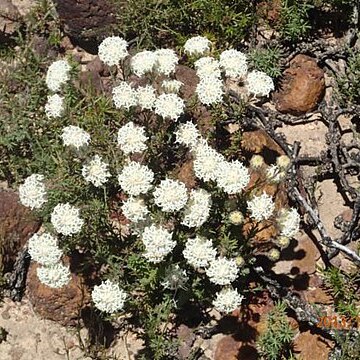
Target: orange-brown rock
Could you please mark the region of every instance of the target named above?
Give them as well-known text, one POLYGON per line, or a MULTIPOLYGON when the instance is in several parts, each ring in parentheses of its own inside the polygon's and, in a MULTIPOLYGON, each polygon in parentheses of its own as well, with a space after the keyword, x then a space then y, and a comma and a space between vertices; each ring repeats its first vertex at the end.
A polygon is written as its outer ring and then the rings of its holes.
POLYGON ((256 349, 254 345, 250 345, 244 342, 238 340, 233 336, 228 335, 228 336, 222 338, 217 344, 214 356, 214 360, 253 360, 258 359, 258 354, 256 349))
POLYGON ((40 223, 34 216, 29 209, 23 206, 19 202, 19 196, 13 191, 0 190, 0 273, 3 271, 7 272, 11 271, 17 255, 27 241, 29 237, 33 235, 40 227, 40 223))
POLYGON ((324 71, 319 67, 314 59, 306 55, 300 54, 295 57, 291 62, 289 68, 284 71, 282 80, 280 86, 280 90, 274 93, 273 98, 277 110, 284 113, 289 113, 295 115, 300 115, 315 109, 324 96, 325 88, 324 71))
POLYGON ((258 154, 263 152, 264 158, 268 152, 274 152, 277 156, 285 154, 280 147, 264 130, 256 130, 252 131, 244 132, 242 137, 241 146, 246 150, 252 153, 258 154))
POLYGON ((257 6, 257 12, 259 16, 265 19, 271 24, 275 23, 279 20, 281 8, 282 4, 281 5, 281 0, 272 0, 268 1, 264 1, 260 2, 257 6))
POLYGON ((329 352, 330 352, 333 346, 333 343, 326 339, 316 334, 311 334, 310 330, 305 332, 300 333, 294 340, 294 348, 295 352, 299 354, 303 360, 328 359, 329 352))
POLYGON ((199 79, 197 75, 196 76, 196 71, 192 69, 189 67, 182 65, 177 65, 175 71, 175 77, 179 82, 180 80, 183 84, 180 91, 182 96, 186 101, 193 97, 195 93, 196 87, 199 81, 199 79))
POLYGON ((89 302, 90 295, 81 277, 73 273, 69 284, 59 289, 53 289, 41 283, 38 278, 36 269, 38 265, 36 263, 32 263, 29 268, 27 280, 27 294, 32 305, 37 314, 44 318, 58 322, 65 326, 72 326, 76 325, 82 308, 89 302))
POLYGON ((174 170, 174 177, 185 184, 188 189, 194 189, 197 183, 193 167, 193 160, 189 159, 183 163, 174 170))

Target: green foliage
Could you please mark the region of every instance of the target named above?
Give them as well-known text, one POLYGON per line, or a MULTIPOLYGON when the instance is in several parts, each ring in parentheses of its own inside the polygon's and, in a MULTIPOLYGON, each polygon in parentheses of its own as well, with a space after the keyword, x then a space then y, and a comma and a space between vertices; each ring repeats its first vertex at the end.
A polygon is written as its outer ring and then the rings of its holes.
POLYGON ((345 75, 338 75, 337 79, 339 90, 340 99, 343 104, 353 103, 358 104, 360 103, 360 54, 358 51, 350 50, 349 56, 347 60, 347 65, 345 75))
POLYGON ((162 1, 150 0, 129 0, 122 7, 122 2, 118 3, 119 30, 128 39, 137 37, 138 46, 147 47, 173 45, 182 45, 190 37, 194 35, 204 35, 216 43, 219 49, 230 45, 235 46, 248 35, 251 26, 255 20, 255 8, 252 2, 242 0, 234 2, 227 0, 215 0, 211 1, 201 0, 184 1, 178 0, 168 0, 162 1))
POLYGON ((308 11, 314 7, 308 1, 286 0, 282 0, 282 5, 280 13, 280 24, 278 29, 282 37, 287 40, 294 42, 302 38, 306 35, 310 28, 309 17, 308 11))
POLYGON ((334 335, 335 340, 339 346, 336 348, 340 350, 334 351, 332 355, 328 358, 331 360, 352 360, 360 358, 360 336, 358 331, 352 332, 344 332, 336 331, 334 335))
POLYGON ((288 359, 291 354, 291 344, 295 333, 290 325, 286 315, 286 304, 280 301, 268 315, 267 320, 267 327, 265 332, 258 338, 257 343, 258 352, 267 360, 273 360, 288 359))
POLYGON ((251 65, 256 69, 264 72, 271 77, 275 78, 281 75, 281 68, 280 61, 283 55, 281 49, 277 46, 272 47, 268 47, 264 48, 256 49, 250 52, 249 56, 251 65))
POLYGON ((359 316, 359 297, 357 293, 359 279, 358 275, 349 275, 342 272, 337 267, 331 267, 323 271, 323 275, 325 280, 326 285, 329 287, 329 290, 334 298, 334 302, 336 311, 340 314, 353 319, 359 316))

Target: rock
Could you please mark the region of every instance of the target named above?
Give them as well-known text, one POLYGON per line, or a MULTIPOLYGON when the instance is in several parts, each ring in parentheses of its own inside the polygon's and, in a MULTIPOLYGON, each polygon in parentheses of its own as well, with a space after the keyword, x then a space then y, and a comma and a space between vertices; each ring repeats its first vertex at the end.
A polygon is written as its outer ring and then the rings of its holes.
POLYGON ((80 73, 78 82, 76 80, 76 84, 80 90, 84 91, 89 94, 89 93, 93 93, 95 95, 100 95, 103 91, 102 80, 100 76, 97 72, 89 71, 84 71, 80 73))
POLYGON ((283 79, 280 85, 280 90, 274 93, 273 98, 278 111, 295 115, 300 115, 315 109, 324 96, 325 90, 325 86, 324 71, 319 67, 314 59, 306 55, 300 54, 295 57, 291 62, 289 68, 284 71, 283 75, 283 79))
POLYGON ((73 273, 69 284, 59 289, 53 289, 41 283, 38 278, 36 273, 37 263, 31 263, 28 273, 27 282, 27 295, 33 307, 37 314, 46 319, 55 321, 65 326, 73 326, 77 324, 81 309, 89 302, 90 295, 80 276, 73 273))
MULTIPOLYGON (((76 1, 70 0, 53 0, 65 33, 81 43, 98 43, 101 39, 109 34, 110 30, 116 19, 115 14, 115 7, 111 0, 104 0, 100 1, 94 0, 80 0, 76 1)), ((91 47, 95 44, 87 44, 91 47)), ((97 49, 92 49, 94 53, 97 49)))
POLYGON ((271 0, 269 1, 264 1, 260 2, 257 6, 257 12, 259 16, 267 20, 270 24, 274 24, 278 22, 280 15, 281 8, 282 4, 281 5, 281 0, 271 0))
POLYGON ((30 210, 23 206, 19 202, 19 198, 16 192, 9 190, 0 190, 0 272, 11 272, 18 253, 26 243, 30 236, 31 236, 40 228, 40 223, 33 215, 30 210))
POLYGON ((193 161, 191 158, 175 168, 174 173, 174 178, 175 178, 184 183, 188 189, 192 189, 196 187, 197 183, 197 179, 196 179, 193 167, 193 161))
POLYGON ((39 4, 37 0, 11 0, 12 4, 16 7, 22 17, 23 17, 29 14, 31 10, 39 4))
POLYGON ((177 335, 180 341, 179 350, 179 359, 184 360, 188 359, 190 355, 192 348, 192 346, 195 340, 195 336, 192 330, 187 326, 183 324, 182 324, 178 327, 177 331, 177 335))
POLYGON ((3 35, 7 36, 12 35, 16 30, 19 25, 20 15, 18 10, 13 4, 10 0, 0 0, 0 40, 3 35))
POLYGON ((197 84, 198 84, 199 80, 198 76, 196 75, 196 71, 186 66, 182 65, 177 65, 175 71, 175 76, 176 80, 181 81, 183 84, 180 90, 183 99, 188 100, 192 97, 194 96, 197 84))
POLYGON ((219 341, 217 345, 214 357, 214 360, 255 360, 259 358, 257 351, 255 347, 242 342, 235 339, 234 336, 226 336, 219 341))
POLYGON ((329 352, 333 346, 333 343, 326 339, 316 334, 312 334, 310 330, 300 333, 294 340, 293 345, 294 343, 294 348, 295 352, 300 354, 301 359, 305 360, 322 359, 328 359, 329 352))

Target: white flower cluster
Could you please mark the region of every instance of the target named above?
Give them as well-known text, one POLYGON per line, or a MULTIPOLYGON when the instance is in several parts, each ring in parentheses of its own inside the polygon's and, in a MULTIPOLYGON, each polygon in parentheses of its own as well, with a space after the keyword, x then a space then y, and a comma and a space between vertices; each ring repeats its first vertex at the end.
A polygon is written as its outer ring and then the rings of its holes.
POLYGON ((63 254, 57 243, 57 239, 51 235, 47 233, 40 234, 42 235, 35 234, 29 239, 28 244, 28 252, 31 257, 31 259, 39 263, 39 264, 47 266, 56 264, 60 259, 63 254))
POLYGON ((165 275, 163 280, 161 284, 165 289, 176 290, 180 288, 184 289, 186 283, 188 279, 186 271, 180 268, 180 267, 177 263, 176 265, 172 265, 168 267, 165 271, 165 275))
POLYGON ((192 55, 199 56, 197 55, 202 55, 207 52, 210 51, 210 47, 211 43, 207 38, 200 36, 196 36, 187 40, 184 46, 184 50, 187 54, 192 55))
POLYGON ((236 289, 229 288, 225 288, 220 291, 221 292, 216 293, 216 297, 214 301, 213 302, 214 307, 220 312, 225 313, 229 313, 235 310, 240 306, 242 301, 245 298, 241 295, 240 295, 236 289))
POLYGON ((251 71, 253 72, 248 73, 246 80, 246 86, 248 90, 248 91, 256 96, 268 96, 270 92, 274 90, 274 84, 272 78, 265 73, 257 70, 251 71))
POLYGON ((247 63, 247 59, 245 54, 237 50, 233 49, 223 51, 220 55, 220 65, 225 72, 225 76, 229 77, 232 79, 236 79, 243 78, 247 73, 248 68, 247 63))
POLYGON ((51 119, 52 118, 57 118, 61 116, 63 112, 64 108, 63 103, 63 97, 62 97, 57 94, 52 94, 54 95, 48 96, 47 102, 45 105, 45 112, 47 117, 51 119))
POLYGON ((125 217, 131 221, 137 223, 138 221, 145 220, 147 215, 148 215, 149 211, 145 204, 143 199, 139 198, 131 197, 125 201, 124 202, 122 206, 122 211, 125 217))
POLYGON ((45 186, 43 182, 44 180, 44 176, 39 174, 33 174, 25 179, 24 183, 19 186, 19 196, 21 204, 32 209, 39 209, 46 201, 46 193, 45 186))
POLYGON ((142 110, 146 109, 150 110, 154 108, 154 105, 156 100, 156 96, 155 89, 154 87, 150 85, 146 85, 145 87, 138 87, 136 92, 138 105, 140 106, 142 110))
POLYGON ((193 227, 199 227, 205 223, 209 217, 211 205, 211 195, 203 189, 193 189, 191 192, 189 201, 184 211, 184 215, 183 219, 181 223, 182 224, 190 228, 193 227))
POLYGON ((185 184, 179 181, 170 179, 166 179, 161 181, 159 185, 155 189, 153 194, 155 203, 158 206, 165 212, 172 212, 181 210, 186 204, 188 198, 187 191, 185 184))
POLYGON ((220 62, 215 59, 215 58, 207 56, 208 57, 203 57, 196 61, 194 64, 196 71, 197 76, 200 78, 200 81, 208 78, 213 79, 217 78, 218 80, 221 76, 220 62))
POLYGON ((47 286, 53 288, 60 288, 68 284, 71 278, 71 274, 68 266, 66 266, 60 263, 56 263, 56 264, 48 266, 42 266, 37 268, 37 275, 41 283, 45 284, 47 286))
POLYGON ((279 235, 286 237, 291 238, 295 236, 299 230, 300 222, 300 217, 296 209, 295 208, 291 208, 287 210, 283 210, 280 215, 279 222, 279 226, 281 230, 281 234, 279 235))
POLYGON ((103 312, 111 314, 123 309, 127 296, 126 292, 120 289, 119 285, 109 280, 107 280, 99 285, 94 286, 91 296, 93 301, 96 308, 103 312))
POLYGON ((194 149, 194 154, 195 158, 194 163, 194 170, 196 177, 197 177, 205 181, 216 180, 218 175, 218 169, 221 163, 225 161, 224 157, 220 154, 214 149, 205 142, 207 141, 200 141, 194 149))
POLYGON ((183 255, 190 265, 191 265, 195 268, 203 268, 208 266, 210 262, 214 260, 216 256, 216 250, 213 246, 212 241, 208 239, 197 237, 187 240, 185 247, 183 251, 183 255))
POLYGON ((144 151, 147 147, 145 143, 148 139, 145 133, 145 127, 135 125, 134 123, 130 121, 125 125, 120 128, 118 132, 117 141, 120 148, 125 154, 135 153, 144 151))
POLYGON ((154 52, 156 57, 155 68, 155 70, 159 73, 167 76, 174 72, 179 60, 174 50, 170 49, 159 49, 154 52))
POLYGON ((137 94, 136 90, 131 87, 127 82, 123 81, 117 86, 112 89, 113 100, 116 108, 124 108, 128 110, 133 106, 137 106, 137 94))
POLYGON ((51 222, 57 232, 64 235, 72 235, 80 232, 84 222, 79 215, 80 210, 76 208, 68 203, 61 203, 56 205, 51 214, 51 222))
POLYGON ((251 213, 251 217, 255 219, 257 221, 267 220, 272 215, 275 208, 275 205, 273 201, 271 196, 270 196, 264 192, 263 193, 263 194, 259 196, 254 196, 253 199, 247 202, 247 206, 249 210, 251 213))
POLYGON ((47 71, 46 78, 46 83, 48 88, 52 91, 56 92, 60 90, 62 85, 67 82, 70 78, 70 66, 66 60, 57 60, 50 65, 47 71))
POLYGON ((168 94, 162 94, 156 99, 155 104, 155 113, 160 116, 164 118, 169 118, 172 120, 176 120, 183 114, 185 106, 184 102, 185 101, 175 94, 172 93, 168 94))
POLYGON ((89 162, 89 163, 83 166, 82 171, 82 175, 86 181, 92 183, 95 187, 99 187, 104 185, 108 180, 111 175, 108 169, 108 164, 102 161, 102 159, 99 155, 95 155, 89 162))
POLYGON ((206 270, 206 274, 209 278, 212 283, 219 285, 228 285, 236 279, 238 275, 239 270, 234 259, 228 259, 220 257, 211 261, 209 266, 206 270))
POLYGON ((125 165, 121 172, 118 176, 118 181, 122 189, 127 193, 132 196, 136 196, 147 193, 150 189, 152 187, 152 183, 154 179, 154 175, 153 171, 146 166, 134 161, 132 161, 125 165))
POLYGON ((145 227, 141 237, 143 243, 145 247, 145 251, 144 255, 148 260, 149 262, 156 263, 160 262, 172 251, 176 244, 176 242, 172 240, 172 233, 161 227, 150 225, 152 226, 145 227))
POLYGON ((199 139, 200 139, 200 133, 196 126, 196 125, 189 121, 188 122, 180 124, 177 129, 175 133, 176 137, 176 142, 177 142, 190 148, 194 148, 197 144, 199 139))
POLYGON ((218 186, 222 188, 222 189, 229 194, 241 193, 245 188, 248 184, 250 180, 250 175, 248 170, 239 160, 234 160, 230 162, 226 161, 221 162, 217 170, 217 174, 216 178, 218 186))
POLYGON ((173 93, 177 94, 180 90, 180 89, 183 84, 182 82, 174 79, 170 80, 163 80, 162 84, 161 85, 162 89, 167 93, 173 93))
POLYGON ((202 79, 201 79, 197 85, 196 89, 196 93, 199 99, 202 104, 209 105, 223 102, 222 99, 224 93, 222 80, 217 78, 211 78, 207 77, 202 79))
POLYGON ((131 59, 131 63, 130 65, 134 74, 140 77, 147 73, 153 71, 157 58, 156 54, 152 51, 144 50, 134 55, 131 59))
POLYGON ((266 171, 266 177, 269 181, 274 183, 278 183, 285 178, 286 174, 283 170, 282 172, 281 169, 276 165, 273 164, 269 166, 266 171))
POLYGON ((98 50, 98 55, 101 61, 110 66, 116 65, 128 55, 127 47, 128 45, 126 41, 122 38, 117 36, 112 36, 104 39, 101 43, 98 50))
POLYGON ((79 127, 71 125, 64 128, 63 127, 62 133, 60 136, 62 139, 65 146, 72 146, 78 149, 83 146, 88 145, 88 144, 90 140, 90 135, 85 131, 79 127))

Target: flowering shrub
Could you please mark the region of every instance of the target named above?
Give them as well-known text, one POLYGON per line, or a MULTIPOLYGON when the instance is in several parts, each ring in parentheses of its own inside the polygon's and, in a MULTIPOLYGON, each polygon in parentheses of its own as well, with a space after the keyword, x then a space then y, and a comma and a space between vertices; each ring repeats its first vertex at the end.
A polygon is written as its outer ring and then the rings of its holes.
MULTIPOLYGON (((61 129, 57 140, 61 145, 63 161, 59 161, 65 173, 62 180, 65 191, 58 185, 57 179, 33 173, 20 188, 20 199, 23 204, 35 210, 44 218, 47 234, 33 237, 29 244, 29 252, 33 260, 42 265, 38 270, 39 280, 49 287, 63 287, 70 279, 69 269, 61 263, 62 253, 55 237, 60 239, 61 248, 68 253, 81 252, 88 261, 95 265, 99 285, 95 285, 92 291, 93 306, 106 315, 123 311, 135 314, 140 311, 145 333, 148 329, 153 308, 165 306, 169 313, 188 303, 194 303, 203 311, 213 306, 222 313, 229 313, 240 306, 247 293, 247 277, 257 254, 267 255, 269 259, 278 260, 279 250, 289 244, 289 240, 298 231, 300 218, 295 209, 282 209, 272 195, 264 191, 264 185, 283 182, 290 162, 286 157, 279 157, 276 165, 267 166, 261 156, 239 158, 236 153, 228 155, 225 149, 216 147, 211 134, 206 133, 196 121, 195 110, 208 111, 214 116, 232 106, 228 82, 234 82, 243 89, 242 101, 246 104, 259 101, 274 89, 273 79, 259 71, 248 71, 247 55, 237 50, 229 48, 216 57, 211 42, 204 37, 189 38, 184 47, 200 81, 190 99, 182 97, 183 84, 173 77, 180 59, 173 49, 143 50, 130 58, 126 41, 118 37, 111 37, 104 40, 99 48, 99 57, 106 65, 118 67, 111 94, 113 105, 97 123, 88 123, 85 115, 61 129), (258 250, 256 240, 257 234, 271 224, 277 235, 265 240, 270 244, 269 251, 258 250), (183 163, 190 158, 195 186, 176 176, 176 166, 183 163), (103 123, 107 125, 101 128, 108 132, 103 134, 97 130, 103 123), (145 86, 139 86, 140 79, 145 86)), ((69 80, 70 64, 65 60, 60 60, 51 65, 46 76, 46 83, 51 91, 65 91, 54 99, 49 98, 44 110, 49 118, 65 116, 71 109, 64 86, 69 80)))

